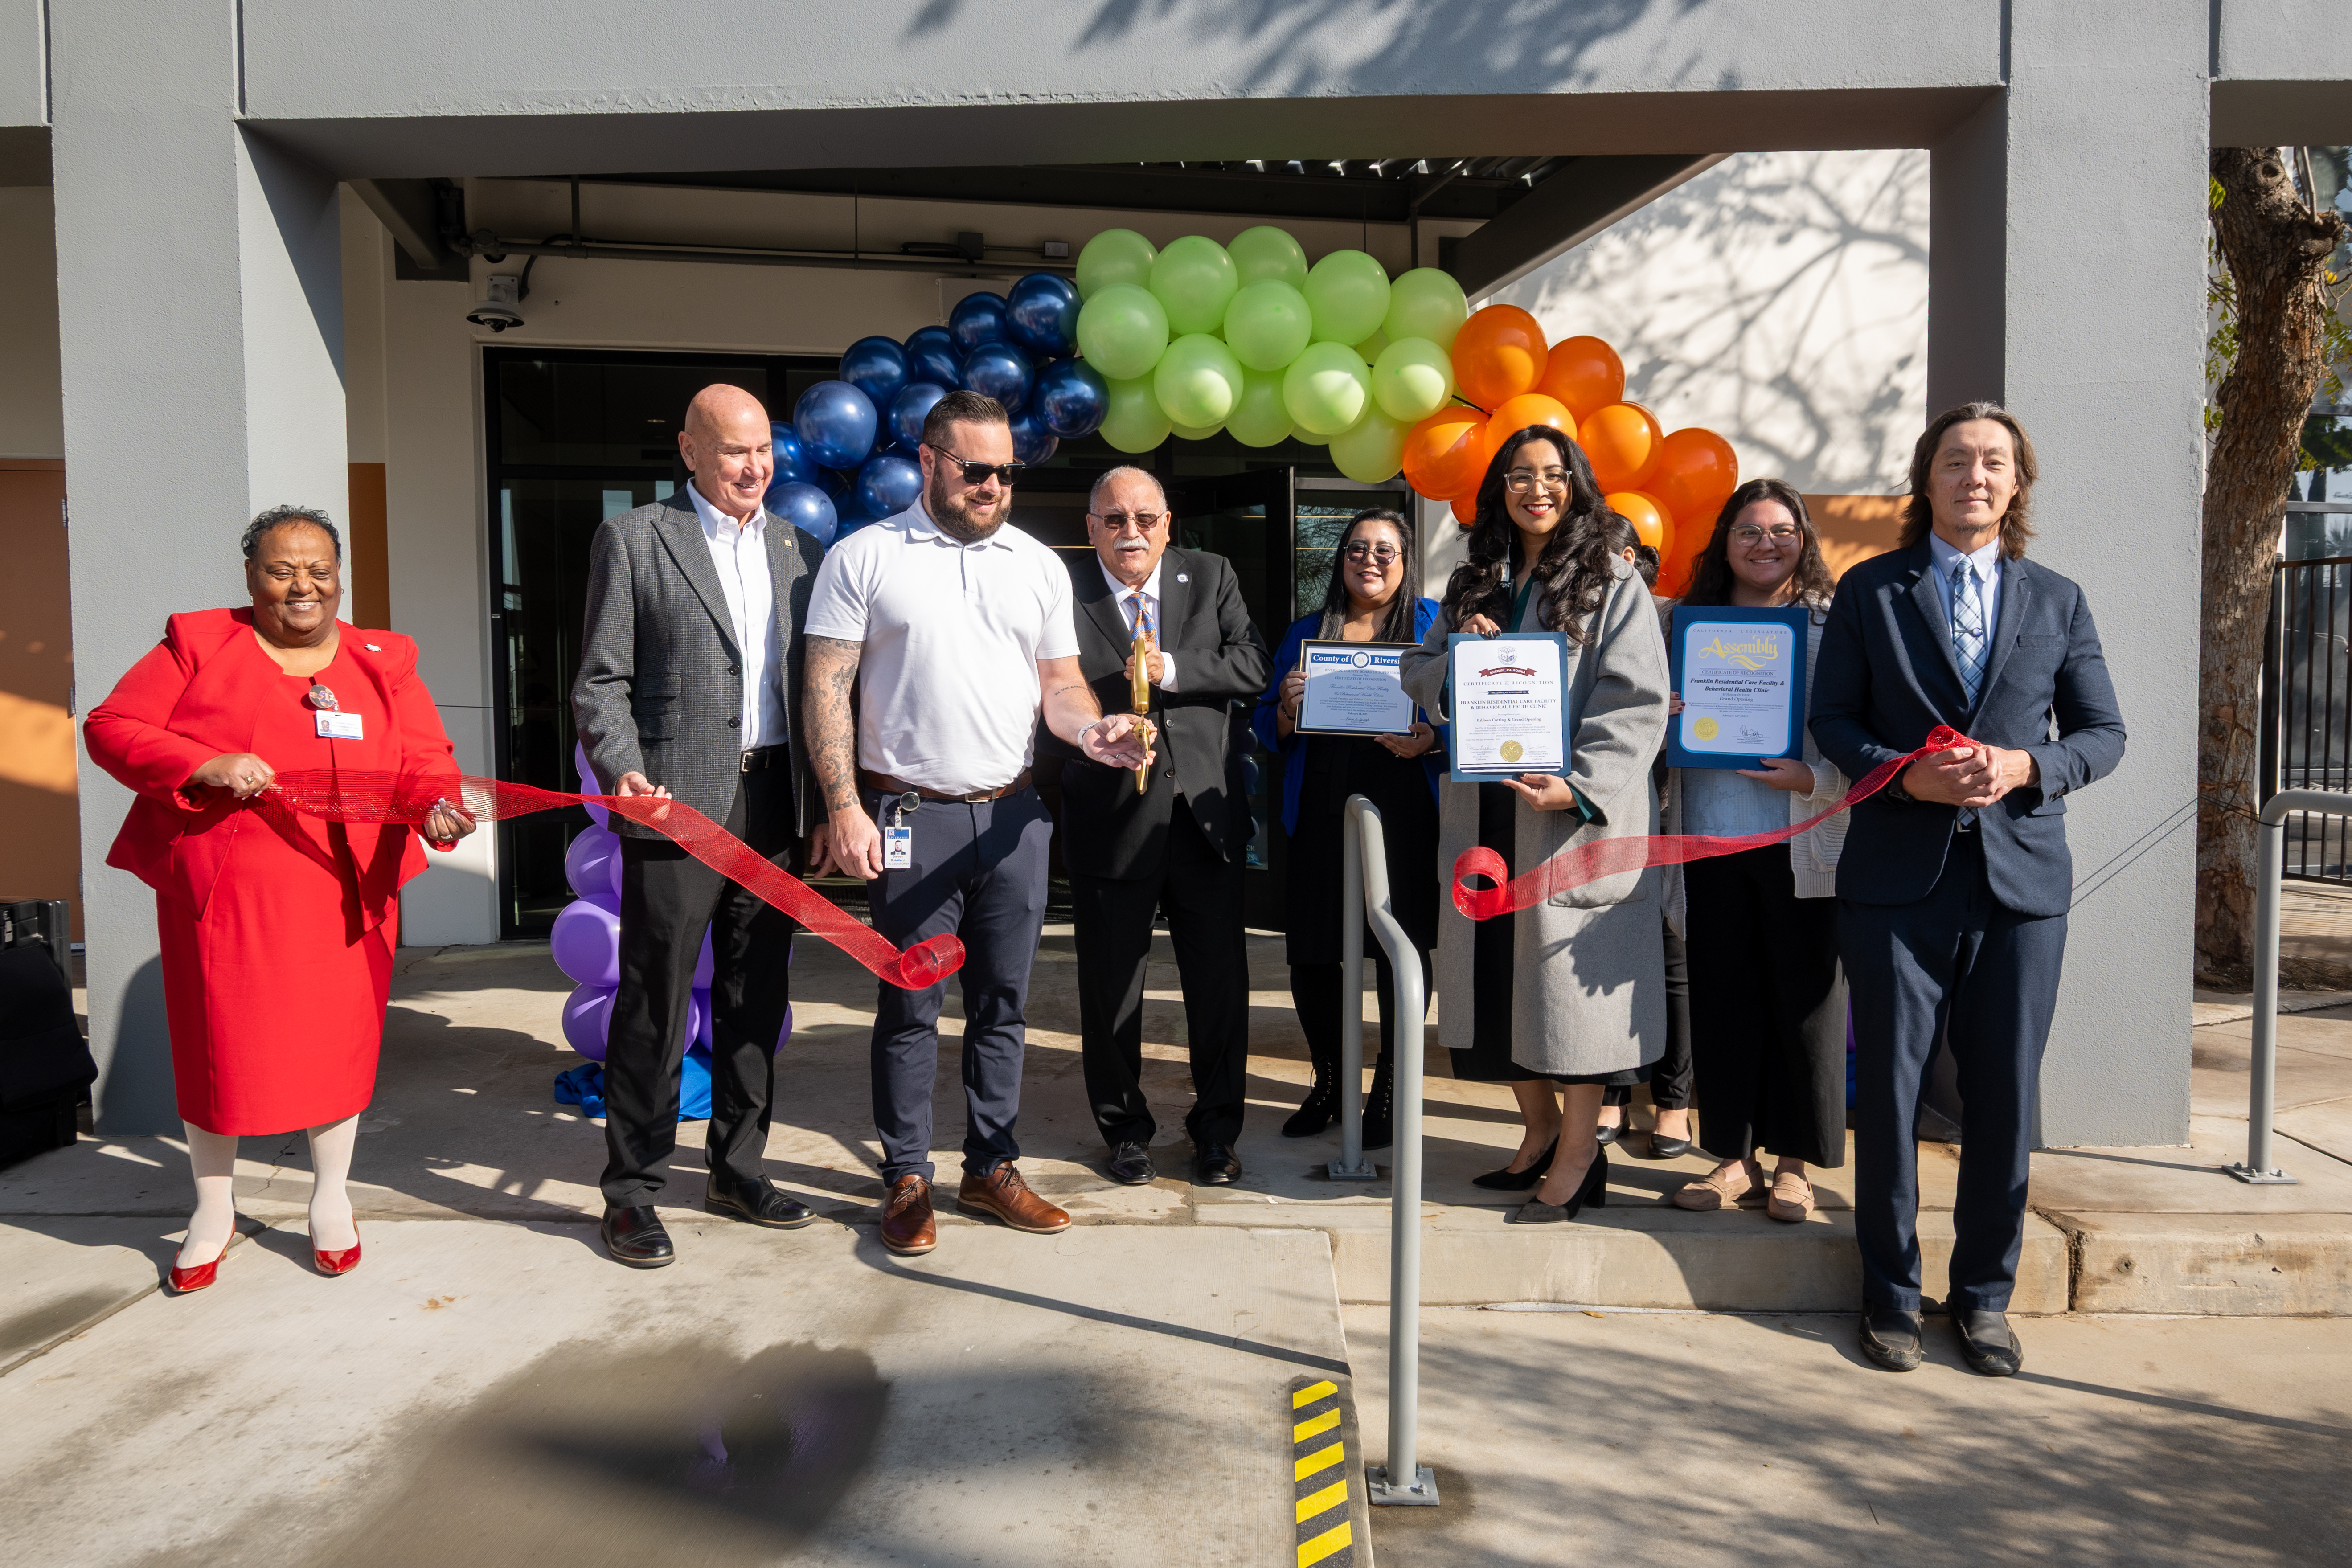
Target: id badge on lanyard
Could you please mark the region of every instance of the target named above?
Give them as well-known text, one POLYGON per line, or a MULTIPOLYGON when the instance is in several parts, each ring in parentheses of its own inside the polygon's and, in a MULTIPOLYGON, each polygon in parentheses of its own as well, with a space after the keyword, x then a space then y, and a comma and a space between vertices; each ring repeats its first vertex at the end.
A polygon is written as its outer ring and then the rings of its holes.
POLYGON ((335 740, 363 740, 363 727, 361 714, 340 712, 338 700, 331 689, 314 679, 304 700, 314 710, 316 734, 319 738, 335 740))
POLYGON ((909 791, 886 805, 884 823, 882 826, 883 850, 883 868, 887 870, 912 869, 912 828, 904 820, 920 805, 920 795, 909 791))

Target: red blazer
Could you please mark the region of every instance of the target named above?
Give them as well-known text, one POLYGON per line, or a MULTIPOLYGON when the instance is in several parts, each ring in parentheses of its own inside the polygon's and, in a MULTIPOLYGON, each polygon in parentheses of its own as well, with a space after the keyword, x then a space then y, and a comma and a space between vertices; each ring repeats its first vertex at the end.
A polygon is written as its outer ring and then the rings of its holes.
MULTIPOLYGON (((226 791, 189 784, 194 770, 215 755, 251 751, 255 711, 283 675, 255 637, 250 609, 214 609, 172 616, 163 642, 131 668, 84 723, 85 742, 91 759, 137 795, 108 857, 108 865, 129 871, 200 919, 241 833, 273 831, 269 820, 226 791)), ((343 626, 340 652, 372 679, 392 721, 383 733, 337 744, 352 768, 449 777, 449 799, 460 799, 452 749, 428 690, 415 674, 417 647, 400 634, 343 626)), ((404 883, 427 864, 416 837, 405 824, 347 826, 364 928, 373 929, 404 883)), ((323 822, 303 816, 298 827, 323 867, 338 867, 323 822)))

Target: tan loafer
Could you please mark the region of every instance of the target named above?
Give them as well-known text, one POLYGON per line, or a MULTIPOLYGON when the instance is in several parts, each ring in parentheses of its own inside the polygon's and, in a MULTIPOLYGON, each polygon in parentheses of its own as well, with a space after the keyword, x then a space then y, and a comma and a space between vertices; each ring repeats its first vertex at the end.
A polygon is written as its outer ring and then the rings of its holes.
POLYGON ((1781 1172, 1774 1176, 1765 1207, 1767 1215, 1772 1219, 1787 1223, 1803 1223, 1814 1208, 1815 1197, 1813 1188, 1807 1178, 1793 1172, 1781 1172))
POLYGON ((1747 1207, 1760 1200, 1765 1183, 1761 1167, 1752 1158, 1692 1181, 1671 1195, 1674 1205, 1693 1212, 1711 1212, 1734 1204, 1747 1207))

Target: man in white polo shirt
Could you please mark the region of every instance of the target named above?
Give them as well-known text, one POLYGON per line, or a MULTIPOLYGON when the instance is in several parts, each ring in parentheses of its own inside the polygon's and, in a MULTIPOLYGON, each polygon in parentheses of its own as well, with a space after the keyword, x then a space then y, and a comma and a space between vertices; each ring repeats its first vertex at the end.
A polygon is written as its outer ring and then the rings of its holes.
MULTIPOLYGON (((1037 721, 1094 761, 1131 769, 1149 756, 1132 714, 1105 715, 1079 669, 1069 574, 1052 551, 1005 521, 1017 473, 1006 411, 987 396, 955 391, 934 405, 922 430, 923 497, 915 508, 855 532, 828 553, 816 579, 807 622, 806 732, 831 830, 827 860, 867 882, 875 928, 901 948, 950 931, 965 943, 963 1075, 968 1109, 959 1208, 993 1215, 1016 1230, 1049 1234, 1068 1227, 1069 1215, 1027 1189, 1014 1164, 1026 993, 1044 918, 1052 819, 1030 782, 1037 721)), ((873 1107, 884 1152, 883 1242, 895 1253, 928 1252, 936 1243, 931 1196, 932 1097, 944 984, 915 993, 881 984, 872 1042, 873 1107)))

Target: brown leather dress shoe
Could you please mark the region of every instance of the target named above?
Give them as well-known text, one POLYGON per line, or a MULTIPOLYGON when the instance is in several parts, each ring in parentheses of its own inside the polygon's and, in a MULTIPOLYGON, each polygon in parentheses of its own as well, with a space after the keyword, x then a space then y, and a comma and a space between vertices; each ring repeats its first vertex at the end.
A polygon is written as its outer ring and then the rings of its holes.
POLYGON ((890 1251, 903 1255, 924 1254, 935 1248, 937 1237, 929 1183, 919 1174, 908 1173, 893 1184, 884 1208, 880 1233, 882 1241, 890 1251))
POLYGON ((1055 1234, 1070 1226, 1070 1215, 1029 1190, 1014 1164, 1008 1160, 984 1177, 967 1173, 961 1184, 957 1201, 961 1210, 990 1214, 1013 1229, 1034 1234, 1055 1234))

